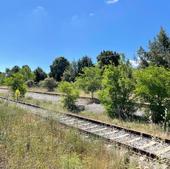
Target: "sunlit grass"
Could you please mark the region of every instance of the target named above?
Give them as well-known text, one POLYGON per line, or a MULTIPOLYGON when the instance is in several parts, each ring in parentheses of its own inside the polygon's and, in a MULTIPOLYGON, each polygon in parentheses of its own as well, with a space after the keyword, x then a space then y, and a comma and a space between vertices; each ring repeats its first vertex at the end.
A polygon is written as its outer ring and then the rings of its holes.
MULTIPOLYGON (((143 122, 133 121, 126 121, 118 119, 113 119, 108 116, 107 113, 103 112, 105 113, 95 114, 97 113, 82 111, 84 112, 80 112, 80 115, 82 115, 86 117, 95 118, 93 119, 99 120, 110 123, 124 127, 131 129, 136 130, 143 132, 145 132, 151 134, 155 136, 158 136, 163 138, 170 139, 170 134, 169 132, 165 132, 163 128, 160 126, 155 124, 151 124, 143 122)), ((30 101, 29 102, 34 104, 40 105, 43 107, 53 111, 66 112, 66 110, 62 108, 62 103, 56 103, 49 101, 42 101, 31 98, 26 98, 26 101, 30 101), (37 103, 38 101, 38 104, 37 103)))
POLYGON ((53 121, 44 121, 37 117, 18 108, 14 106, 8 106, 3 104, 5 103, 0 103, 0 124, 1 134, 0 145, 2 145, 4 150, 4 154, 6 161, 4 164, 4 168, 17 169, 134 169, 138 167, 138 164, 136 160, 132 160, 127 151, 123 150, 118 150, 114 147, 107 149, 102 141, 98 141, 93 138, 88 139, 80 135, 77 131, 68 129, 65 128, 53 121))
MULTIPOLYGON (((106 113, 98 114, 91 112, 87 112, 83 111, 85 112, 80 112, 81 115, 99 120, 106 122, 107 122, 124 127, 131 129, 132 129, 144 132, 157 136, 168 139, 170 139, 170 133, 168 132, 164 132, 163 128, 162 127, 158 125, 141 122, 135 121, 125 121, 118 119, 113 119, 109 118, 107 114, 106 113)), ((30 97, 27 97, 23 100, 29 103, 32 103, 43 107, 53 111, 66 112, 65 108, 64 110, 62 104, 63 103, 57 102, 57 103, 49 101, 46 101, 34 99, 30 97)), ((5 95, 1 93, 0 95, 5 95)))

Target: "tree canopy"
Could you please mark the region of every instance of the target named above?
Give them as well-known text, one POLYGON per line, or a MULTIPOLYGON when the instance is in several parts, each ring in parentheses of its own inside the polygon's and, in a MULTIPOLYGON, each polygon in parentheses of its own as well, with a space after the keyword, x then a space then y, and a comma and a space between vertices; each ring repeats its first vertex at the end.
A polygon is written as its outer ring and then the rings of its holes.
POLYGON ((111 66, 111 65, 104 69, 102 84, 102 89, 99 95, 100 97, 101 102, 103 103, 106 108, 107 112, 110 117, 116 117, 124 119, 128 118, 134 111, 135 110, 133 97, 132 97, 134 89, 135 89, 135 85, 134 81, 132 77, 132 71, 131 66, 130 68, 128 64, 122 64, 117 67, 111 66))
POLYGON ((62 80, 65 81, 70 82, 74 82, 76 78, 78 75, 78 66, 77 62, 73 61, 67 68, 64 72, 63 75, 62 80))
POLYGON ((57 81, 61 81, 62 79, 63 74, 66 69, 67 69, 69 65, 69 61, 65 58, 63 57, 59 57, 55 59, 50 67, 51 70, 50 75, 52 77, 57 81))
POLYGON ((91 94, 92 100, 94 96, 94 92, 100 89, 101 87, 101 70, 97 67, 87 67, 83 69, 83 73, 77 78, 77 82, 76 82, 78 86, 86 92, 88 93, 90 92, 91 94))
POLYGON ((162 67, 150 66, 149 67, 143 70, 138 70, 135 74, 137 83, 136 86, 136 94, 142 98, 144 100, 141 100, 141 101, 149 103, 149 105, 151 112, 152 121, 156 123, 159 123, 164 121, 166 107, 169 110, 168 105, 170 105, 170 99, 169 101, 170 95, 170 71, 169 71, 162 67))
POLYGON ((107 65, 111 65, 109 64, 116 66, 120 65, 119 64, 120 58, 121 58, 119 53, 111 51, 107 51, 103 50, 97 57, 97 62, 98 62, 100 67, 106 66, 107 65))
POLYGON ((163 28, 162 27, 159 33, 154 39, 153 41, 149 41, 149 47, 148 51, 145 51, 141 46, 140 49, 138 51, 138 56, 140 59, 140 66, 142 67, 146 67, 150 65, 162 66, 166 68, 170 68, 170 38, 167 34, 163 28))
POLYGON ((47 74, 44 72, 42 68, 38 67, 38 68, 34 70, 35 80, 36 83, 38 83, 46 78, 47 78, 47 74))
POLYGON ((78 73, 82 73, 83 72, 83 68, 88 67, 92 67, 93 65, 93 63, 90 57, 86 56, 82 57, 81 59, 79 59, 77 64, 78 68, 78 73))

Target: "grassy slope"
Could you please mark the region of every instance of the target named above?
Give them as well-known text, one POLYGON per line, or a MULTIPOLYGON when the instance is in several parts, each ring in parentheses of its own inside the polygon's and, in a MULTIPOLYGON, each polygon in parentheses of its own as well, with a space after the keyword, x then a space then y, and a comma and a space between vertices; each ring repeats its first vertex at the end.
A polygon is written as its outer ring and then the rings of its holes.
POLYGON ((0 140, 1 150, 3 150, 3 159, 0 154, 0 161, 7 159, 3 164, 3 168, 18 169, 126 169, 133 169, 137 168, 137 163, 133 160, 129 160, 128 154, 123 151, 125 150, 118 151, 114 148, 111 150, 106 150, 102 142, 94 140, 88 140, 84 138, 77 132, 72 130, 66 129, 52 121, 46 122, 20 109, 13 106, 7 106, 3 104, 5 103, 0 103, 0 127, 1 131, 0 140))

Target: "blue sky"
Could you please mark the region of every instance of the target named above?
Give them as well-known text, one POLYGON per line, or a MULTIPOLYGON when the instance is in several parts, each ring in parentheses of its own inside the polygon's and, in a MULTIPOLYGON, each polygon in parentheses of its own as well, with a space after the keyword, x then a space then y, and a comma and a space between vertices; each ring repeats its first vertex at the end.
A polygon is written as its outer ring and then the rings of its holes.
POLYGON ((20 66, 26 64, 30 65, 33 70, 38 66, 42 67, 44 70, 49 71, 49 66, 56 56, 64 56, 70 60, 76 60, 85 55, 91 56, 94 60, 101 50, 111 50, 125 53, 126 57, 130 59, 134 58, 136 52, 140 45, 147 47, 148 40, 152 39, 159 31, 161 26, 163 26, 169 34, 170 32, 170 0, 5 0, 0 2, 0 71, 4 71, 6 67, 11 67, 18 64, 20 66))

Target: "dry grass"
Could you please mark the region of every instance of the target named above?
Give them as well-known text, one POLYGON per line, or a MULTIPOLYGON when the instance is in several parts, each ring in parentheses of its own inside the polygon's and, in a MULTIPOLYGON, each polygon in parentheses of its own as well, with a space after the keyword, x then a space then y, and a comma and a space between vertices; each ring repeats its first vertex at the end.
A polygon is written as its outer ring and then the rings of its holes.
POLYGON ((131 159, 127 152, 123 150, 119 151, 113 147, 113 148, 107 150, 104 144, 100 141, 93 139, 88 139, 80 135, 77 131, 71 130, 64 128, 52 120, 48 122, 42 120, 28 113, 23 110, 13 106, 7 106, 1 103, 0 106, 0 125, 1 133, 0 142, 4 149, 4 156, 6 156, 6 163, 3 164, 3 168, 18 169, 135 169, 139 167, 136 161, 131 159))
MULTIPOLYGON (((151 124, 143 122, 133 121, 125 121, 118 119, 111 119, 106 113, 98 114, 91 112, 92 113, 88 112, 83 111, 85 112, 80 112, 80 115, 102 121, 117 125, 131 129, 136 130, 143 132, 145 132, 151 134, 155 136, 161 137, 165 139, 170 139, 170 134, 169 132, 165 132, 161 126, 155 124, 151 124)), ((65 108, 64 110, 61 103, 56 103, 49 101, 42 101, 31 98, 26 98, 26 100, 24 101, 31 103, 36 104, 53 111, 66 112, 65 108)))
POLYGON ((163 128, 160 126, 155 124, 151 124, 142 122, 135 121, 131 122, 133 121, 125 121, 118 119, 112 119, 108 117, 106 113, 101 113, 103 114, 98 115, 94 113, 84 112, 82 112, 81 115, 98 120, 110 123, 116 125, 120 125, 118 126, 124 127, 126 128, 135 130, 148 133, 154 135, 154 136, 158 136, 163 138, 166 139, 170 139, 170 133, 168 132, 164 132, 163 128))
MULTIPOLYGON (((110 123, 124 127, 131 129, 137 130, 143 132, 144 132, 157 136, 167 139, 170 139, 170 133, 168 132, 164 132, 163 128, 161 126, 153 124, 143 123, 145 122, 129 121, 125 121, 117 119, 112 119, 108 117, 106 113, 98 114, 86 112, 81 112, 80 114, 86 117, 94 118, 95 119, 110 123)), ((49 101, 37 100, 30 97, 26 97, 28 98, 25 98, 25 101, 29 103, 33 103, 34 104, 39 105, 50 110, 55 111, 65 112, 67 110, 64 110, 61 103, 56 103, 49 101)), ((0 95, 6 95, 1 93, 0 93, 0 95)))

